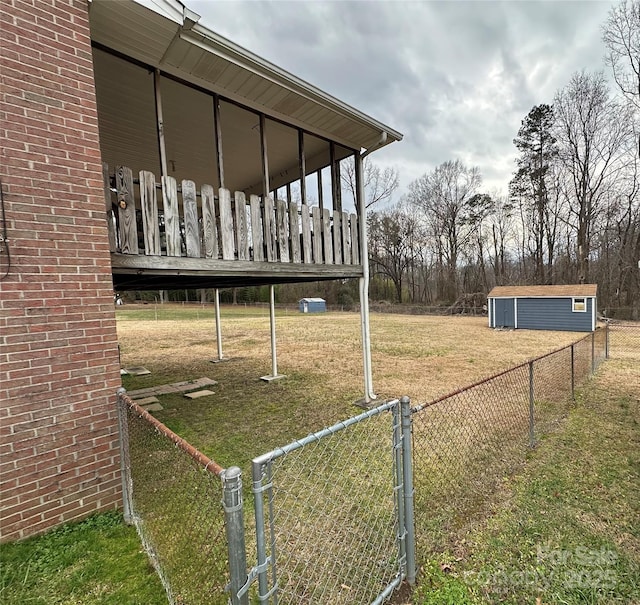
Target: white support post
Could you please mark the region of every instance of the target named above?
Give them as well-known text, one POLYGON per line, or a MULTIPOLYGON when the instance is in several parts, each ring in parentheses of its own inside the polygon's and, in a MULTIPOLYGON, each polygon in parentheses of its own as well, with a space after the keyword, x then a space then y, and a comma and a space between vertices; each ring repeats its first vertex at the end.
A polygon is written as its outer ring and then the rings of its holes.
POLYGON ((360 280, 360 308, 362 335, 364 382, 364 403, 368 404, 377 398, 373 388, 370 329, 369 316, 369 268, 366 211, 364 193, 363 158, 360 154, 355 154, 354 159, 356 167, 356 203, 359 214, 360 230, 360 243, 361 247, 360 254, 363 267, 363 276, 360 280))
POLYGON ((220 313, 219 294, 219 289, 214 290, 215 294, 214 298, 215 314, 216 334, 217 346, 217 351, 218 355, 217 359, 212 359, 211 362, 216 363, 227 360, 223 356, 222 342, 221 323, 220 313))
POLYGON ((269 382, 287 377, 278 373, 277 368, 276 334, 275 315, 275 301, 274 286, 270 285, 270 317, 271 339, 272 367, 272 371, 271 375, 261 377, 261 380, 269 382))

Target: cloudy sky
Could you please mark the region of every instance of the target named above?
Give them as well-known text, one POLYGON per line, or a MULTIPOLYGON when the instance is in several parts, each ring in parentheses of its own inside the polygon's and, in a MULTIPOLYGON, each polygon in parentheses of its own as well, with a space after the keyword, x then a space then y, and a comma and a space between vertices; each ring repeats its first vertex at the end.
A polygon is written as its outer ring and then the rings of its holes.
POLYGON ((512 142, 524 117, 535 104, 551 103, 557 90, 567 85, 573 72, 605 70, 601 28, 615 2, 589 1, 451 1, 310 1, 184 0, 188 7, 200 14, 202 24, 404 134, 404 139, 370 156, 381 166, 392 165, 400 171, 400 195, 411 181, 449 159, 459 159, 469 166, 478 166, 484 178, 484 191, 505 190, 514 168, 515 148, 512 142))

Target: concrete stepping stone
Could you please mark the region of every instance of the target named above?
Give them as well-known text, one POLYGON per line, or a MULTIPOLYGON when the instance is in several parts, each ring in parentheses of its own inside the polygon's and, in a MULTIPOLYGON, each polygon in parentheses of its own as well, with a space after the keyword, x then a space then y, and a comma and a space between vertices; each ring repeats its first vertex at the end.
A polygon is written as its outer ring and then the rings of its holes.
POLYGON ((185 393, 184 397, 191 399, 195 399, 215 394, 214 392, 207 389, 202 390, 188 393, 185 393))

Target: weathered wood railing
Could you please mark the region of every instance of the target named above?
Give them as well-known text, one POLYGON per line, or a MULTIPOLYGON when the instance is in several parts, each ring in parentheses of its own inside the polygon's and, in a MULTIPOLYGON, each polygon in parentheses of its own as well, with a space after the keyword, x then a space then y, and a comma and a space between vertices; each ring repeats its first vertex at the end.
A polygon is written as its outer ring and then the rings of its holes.
POLYGON ((199 193, 193 180, 182 180, 180 188, 173 177, 162 177, 159 184, 153 172, 141 171, 136 181, 130 168, 118 166, 112 176, 107 165, 103 164, 104 187, 111 252, 124 254, 166 256, 264 262, 360 265, 359 225, 357 215, 278 200, 251 195, 248 202, 244 193, 236 192, 234 196, 226 189, 219 189, 217 197, 211 185, 201 185, 199 193))

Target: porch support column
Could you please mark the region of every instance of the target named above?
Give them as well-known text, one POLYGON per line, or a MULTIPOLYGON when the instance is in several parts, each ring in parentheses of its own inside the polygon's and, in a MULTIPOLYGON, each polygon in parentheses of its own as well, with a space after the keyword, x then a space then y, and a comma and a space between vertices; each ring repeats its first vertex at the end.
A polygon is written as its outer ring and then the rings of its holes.
POLYGON ((154 91, 156 110, 157 124, 158 140, 161 165, 161 175, 164 177, 168 176, 164 132, 164 127, 163 112, 160 85, 160 70, 155 68, 154 75, 154 91))
POLYGON ((301 204, 307 205, 306 182, 306 162, 304 144, 304 134, 302 130, 298 130, 299 163, 300 179, 301 204))
POLYGON ((270 317, 271 339, 272 367, 272 371, 271 375, 261 377, 261 380, 269 382, 287 377, 278 373, 277 368, 276 335, 275 314, 275 301, 274 286, 270 284, 270 317))
POLYGON ((213 98, 214 122, 216 143, 216 165, 219 187, 224 189, 225 185, 222 140, 222 133, 220 115, 220 101, 218 95, 214 95, 213 98))
POLYGON ((364 401, 366 405, 377 398, 373 388, 369 315, 369 267, 366 216, 366 210, 364 200, 363 158, 357 152, 354 157, 356 172, 356 207, 359 213, 361 249, 360 253, 363 270, 363 276, 359 279, 361 327, 362 333, 364 380, 364 401))
POLYGON ((332 198, 333 209, 341 212, 342 210, 340 174, 340 168, 339 163, 336 159, 335 148, 335 143, 330 141, 330 157, 331 169, 332 191, 332 198))
POLYGON ((261 151, 263 178, 263 191, 264 197, 269 197, 270 185, 269 170, 267 146, 266 130, 265 123, 266 125, 265 115, 261 113, 259 122, 260 126, 261 151))
POLYGON ((227 359, 223 357, 222 341, 221 326, 220 309, 219 298, 219 290, 217 287, 214 291, 215 321, 216 327, 216 334, 217 348, 218 358, 210 360, 213 363, 217 363, 222 361, 226 361, 227 359))

